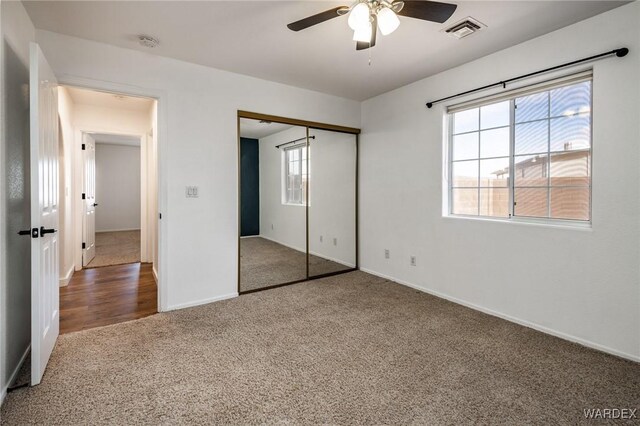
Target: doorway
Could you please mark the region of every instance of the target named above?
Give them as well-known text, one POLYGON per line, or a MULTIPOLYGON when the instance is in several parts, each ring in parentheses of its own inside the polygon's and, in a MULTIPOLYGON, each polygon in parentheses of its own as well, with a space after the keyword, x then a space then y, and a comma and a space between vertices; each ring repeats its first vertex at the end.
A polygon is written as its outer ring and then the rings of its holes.
POLYGON ((83 243, 82 262, 83 268, 92 268, 141 262, 141 219, 142 205, 148 202, 141 197, 141 137, 125 135, 94 133, 83 133, 83 142, 84 199, 83 208, 83 243))
POLYGON ((158 312, 158 295, 157 284, 158 272, 157 119, 157 100, 150 98, 70 86, 59 86, 59 107, 61 134, 65 157, 59 174, 66 176, 60 193, 64 195, 63 204, 68 205, 59 221, 69 231, 61 245, 60 271, 70 271, 60 279, 60 332, 65 333, 140 318, 158 312))

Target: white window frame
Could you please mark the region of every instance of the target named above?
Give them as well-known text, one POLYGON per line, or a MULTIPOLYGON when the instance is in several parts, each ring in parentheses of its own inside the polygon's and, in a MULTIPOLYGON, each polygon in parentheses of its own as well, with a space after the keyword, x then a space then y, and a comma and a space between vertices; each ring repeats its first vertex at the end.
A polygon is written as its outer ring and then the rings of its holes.
POLYGON ((308 191, 304 189, 305 182, 303 170, 303 157, 302 153, 303 149, 306 150, 306 154, 307 158, 305 159, 307 172, 306 175, 309 179, 309 163, 308 159, 309 151, 307 144, 299 144, 284 148, 283 147, 282 158, 282 175, 283 179, 282 188, 282 204, 292 206, 306 206, 308 202, 308 191), (289 155, 292 151, 299 151, 300 175, 301 188, 300 189, 300 202, 292 201, 289 197, 291 190, 289 186, 290 179, 289 168, 290 164, 289 155))
MULTIPOLYGON (((586 228, 592 228, 593 190, 593 71, 589 70, 516 89, 503 93, 448 106, 445 111, 445 126, 446 132, 444 136, 446 150, 444 158, 445 181, 443 187, 446 198, 443 207, 443 217, 488 221, 586 228), (515 178, 515 110, 514 106, 516 98, 549 91, 557 88, 564 87, 587 81, 591 83, 590 97, 590 124, 589 132, 590 142, 588 151, 590 156, 589 171, 589 203, 588 220, 566 219, 548 217, 518 216, 514 214, 515 178), (480 215, 480 210, 477 215, 453 214, 453 165, 454 113, 502 102, 509 100, 509 166, 510 174, 507 188, 509 193, 509 217, 504 217, 480 215)), ((552 187, 548 182, 547 187, 547 197, 550 197, 552 187)), ((550 183, 550 171, 547 169, 547 178, 550 183)), ((545 119, 550 123, 553 117, 549 116, 545 119)), ((478 208, 480 209, 480 197, 478 193, 478 208)), ((478 192, 482 188, 478 181, 478 192)), ((546 207, 551 208, 549 201, 546 207)))

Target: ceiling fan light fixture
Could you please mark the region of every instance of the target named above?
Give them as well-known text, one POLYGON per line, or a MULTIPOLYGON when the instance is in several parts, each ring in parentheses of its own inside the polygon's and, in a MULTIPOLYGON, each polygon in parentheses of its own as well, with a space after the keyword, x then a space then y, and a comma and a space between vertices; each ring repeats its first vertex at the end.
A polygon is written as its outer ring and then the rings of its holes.
POLYGON ((367 25, 370 25, 370 11, 368 3, 358 3, 351 11, 349 15, 348 22, 348 26, 355 31, 359 29, 366 29, 367 25))
POLYGON ((395 31, 398 27, 400 23, 399 19, 396 14, 393 10, 387 7, 383 7, 378 11, 377 16, 378 27, 383 35, 388 35, 395 31))
POLYGON ((353 40, 355 41, 364 42, 371 42, 373 28, 372 27, 371 22, 369 22, 366 26, 359 28, 357 28, 354 32, 353 40))

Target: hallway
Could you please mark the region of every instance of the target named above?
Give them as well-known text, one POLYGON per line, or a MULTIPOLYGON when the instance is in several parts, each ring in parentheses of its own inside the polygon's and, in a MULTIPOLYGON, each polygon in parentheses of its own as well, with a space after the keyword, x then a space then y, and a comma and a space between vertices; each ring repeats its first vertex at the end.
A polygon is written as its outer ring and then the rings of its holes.
POLYGON ((75 272, 68 286, 60 288, 60 334, 67 333, 127 321, 144 317, 157 313, 157 287, 152 270, 152 265, 148 263, 136 263, 132 264, 87 269, 75 272))

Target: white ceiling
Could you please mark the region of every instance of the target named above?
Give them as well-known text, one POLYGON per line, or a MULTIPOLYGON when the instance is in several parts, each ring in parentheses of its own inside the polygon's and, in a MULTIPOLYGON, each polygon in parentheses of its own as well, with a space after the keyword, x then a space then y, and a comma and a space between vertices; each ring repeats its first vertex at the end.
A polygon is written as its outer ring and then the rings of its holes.
POLYGON ((368 98, 571 24, 624 4, 619 1, 453 1, 459 5, 454 15, 443 25, 402 17, 400 27, 391 35, 378 38, 378 45, 373 49, 357 52, 345 17, 340 17, 297 33, 287 29, 286 24, 338 5, 348 5, 352 1, 306 1, 115 1, 25 1, 25 7, 37 28, 143 51, 358 100, 368 98), (489 27, 460 41, 449 36, 441 30, 470 15, 489 27), (138 45, 136 34, 149 34, 159 39, 161 45, 151 50, 138 45))
POLYGON ((292 125, 272 122, 273 123, 261 123, 259 120, 247 119, 242 118, 240 121, 240 136, 247 138, 260 139, 293 127, 292 125))
POLYGON ((65 87, 74 103, 80 105, 86 105, 115 108, 131 111, 149 111, 152 106, 154 101, 152 99, 111 93, 66 86, 65 87))
POLYGON ((141 142, 139 137, 124 135, 111 134, 95 133, 91 134, 91 135, 97 143, 106 144, 117 145, 136 146, 140 147, 141 142))

